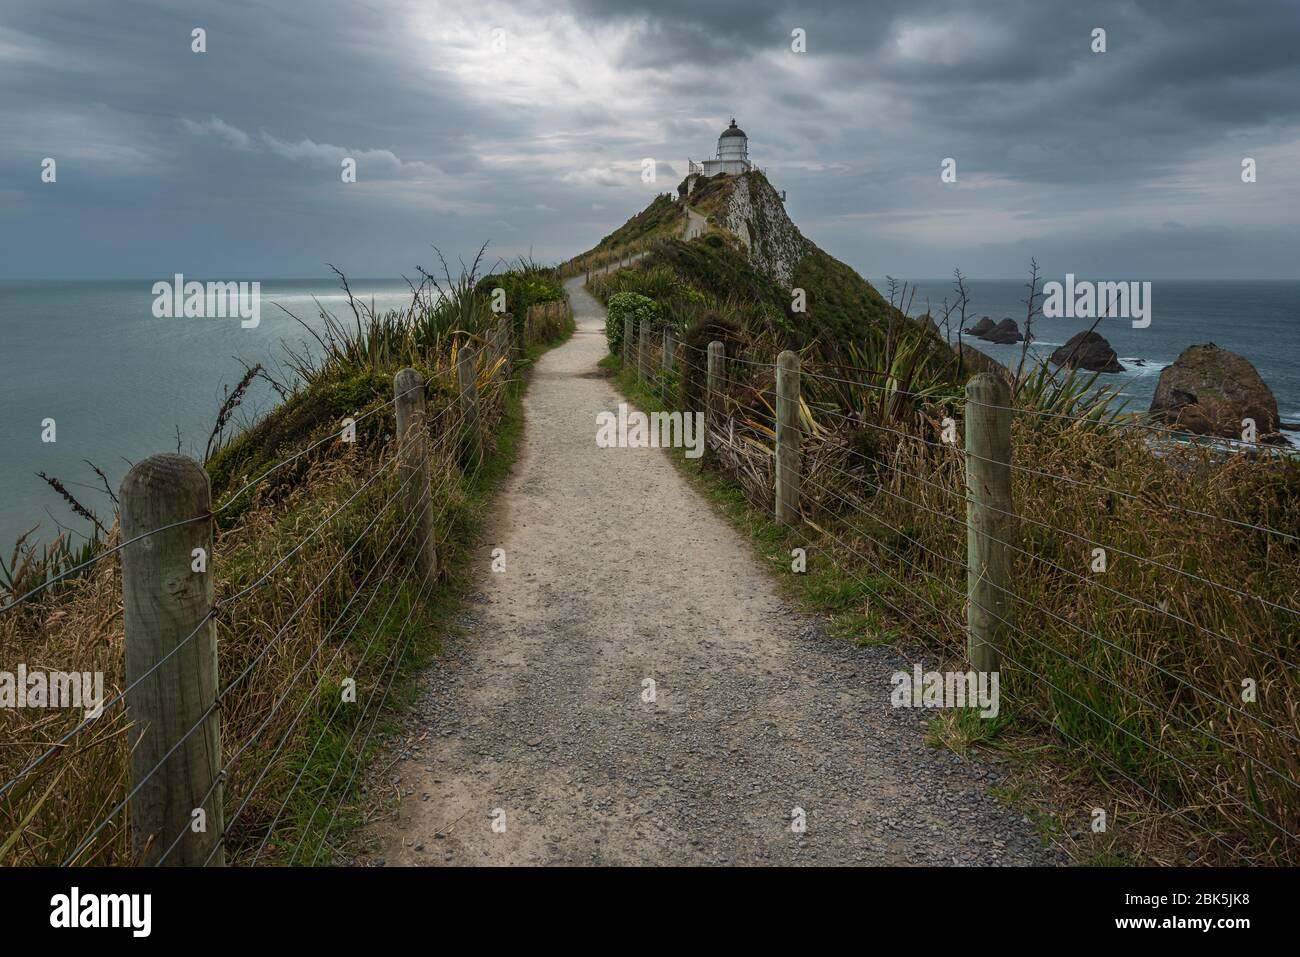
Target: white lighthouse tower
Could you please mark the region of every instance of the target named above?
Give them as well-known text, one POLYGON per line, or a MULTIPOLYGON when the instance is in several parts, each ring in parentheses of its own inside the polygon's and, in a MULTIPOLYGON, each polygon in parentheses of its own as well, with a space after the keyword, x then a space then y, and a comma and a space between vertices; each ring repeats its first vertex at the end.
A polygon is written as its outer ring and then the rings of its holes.
POLYGON ((715 162, 723 164, 722 171, 731 173, 748 171, 750 165, 748 158, 748 142, 747 137, 743 130, 739 129, 734 118, 732 118, 729 127, 720 134, 715 162))
POLYGON ((715 158, 698 163, 688 160, 688 173, 711 176, 721 173, 735 175, 747 172, 753 168, 748 155, 748 139, 744 131, 738 127, 733 117, 729 125, 719 137, 715 158))

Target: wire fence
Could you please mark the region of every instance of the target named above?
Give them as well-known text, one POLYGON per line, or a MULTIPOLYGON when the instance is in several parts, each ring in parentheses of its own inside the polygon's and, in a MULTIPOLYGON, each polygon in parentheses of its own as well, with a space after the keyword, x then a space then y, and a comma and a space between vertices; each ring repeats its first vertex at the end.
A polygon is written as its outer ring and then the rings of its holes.
POLYGON ((6 744, 0 759, 0 864, 134 864, 203 866, 251 863, 316 863, 332 854, 330 843, 396 680, 412 664, 412 649, 432 634, 424 619, 457 545, 520 352, 556 338, 571 321, 567 303, 545 303, 528 310, 517 351, 508 315, 477 347, 464 342, 429 375, 406 369, 395 377, 393 396, 350 418, 345 426, 282 456, 209 507, 205 472, 182 456, 158 456, 137 465, 123 484, 121 539, 90 559, 14 596, 0 611, 2 646, 48 660, 77 661, 77 673, 100 673, 110 689, 84 717, 65 708, 0 710, 6 744), (291 466, 307 470, 299 481, 270 495, 267 479, 291 466), (197 507, 176 487, 193 475, 203 504, 197 507))
MULTIPOLYGON (((1161 425, 1065 414, 996 399, 891 391, 891 403, 853 402, 855 395, 890 389, 885 372, 839 366, 831 375, 787 361, 784 374, 758 354, 678 341, 661 330, 628 329, 624 359, 663 406, 703 414, 706 460, 765 512, 795 502, 794 540, 808 551, 809 573, 833 575, 852 601, 839 610, 865 638, 900 638, 956 664, 993 652, 1003 697, 997 734, 1045 733, 1070 751, 1081 816, 1108 809, 1109 831, 1159 857, 1175 844, 1205 863, 1300 863, 1300 676, 1300 507, 1290 458, 1183 440, 1161 425), (1005 480, 1008 498, 1000 504, 980 491, 988 476, 1005 480), (986 446, 1004 428, 1006 455, 986 446)), ((257 470, 220 500, 127 534, 91 559, 22 592, 0 608, 0 639, 110 681, 97 713, 76 721, 66 710, 0 709, 7 745, 0 757, 0 863, 107 864, 315 863, 325 856, 389 695, 422 634, 421 611, 441 579, 430 566, 450 543, 469 482, 480 472, 513 355, 507 334, 367 410, 349 424, 257 470), (210 563, 186 576, 194 613, 133 659, 129 567, 148 551, 169 552, 189 569, 196 542, 210 563), (306 469, 312 494, 268 490, 269 480, 289 469, 306 469), (431 390, 446 401, 434 411, 410 405, 431 390)), ((563 303, 538 306, 523 323, 524 347, 553 337, 569 316, 563 303)), ((986 734, 954 721, 946 733, 986 734)))
POLYGON ((1010 381, 976 376, 964 396, 894 389, 887 372, 794 361, 794 386, 784 401, 777 363, 747 350, 662 339, 646 330, 624 359, 664 408, 701 411, 705 418, 707 463, 741 488, 752 507, 779 514, 782 478, 796 486, 798 510, 789 541, 807 548, 809 572, 829 575, 859 601, 863 639, 897 638, 961 671, 993 647, 1003 703, 992 728, 935 713, 942 733, 970 739, 1045 733, 1057 741, 1095 847, 1120 847, 1173 863, 1300 863, 1300 537, 1300 472, 1293 456, 1265 446, 1198 438, 1134 416, 1114 420, 1045 410, 1017 397, 1010 381), (1008 498, 1002 505, 983 494, 990 476, 1005 481, 1008 498), (1004 429, 1007 454, 990 453, 987 442, 1004 429), (1003 389, 1001 399, 972 395, 971 387, 1003 389))

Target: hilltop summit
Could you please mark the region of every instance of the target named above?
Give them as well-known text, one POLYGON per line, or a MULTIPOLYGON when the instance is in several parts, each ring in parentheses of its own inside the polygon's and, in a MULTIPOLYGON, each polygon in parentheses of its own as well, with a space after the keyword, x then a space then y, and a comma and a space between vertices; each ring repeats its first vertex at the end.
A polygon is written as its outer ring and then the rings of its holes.
POLYGON ((679 191, 685 204, 706 217, 711 226, 729 232, 742 242, 754 266, 785 288, 796 287, 795 276, 798 264, 817 247, 804 237, 786 213, 782 197, 770 184, 763 172, 752 170, 739 175, 724 174, 711 178, 687 177, 679 191))
POLYGON ((930 322, 908 319, 851 267, 830 255, 801 233, 786 211, 785 192, 773 188, 766 171, 751 160, 748 136, 733 117, 718 139, 715 160, 689 161, 688 172, 673 194, 662 194, 584 255, 607 261, 611 253, 623 256, 636 250, 646 253, 634 264, 637 271, 653 271, 663 266, 679 295, 704 297, 718 304, 729 302, 742 308, 728 311, 756 332, 765 329, 793 348, 815 343, 829 356, 892 323, 914 324, 925 329, 926 349, 946 363, 956 356, 930 322))
POLYGON ((648 247, 639 269, 665 265, 692 287, 722 300, 735 299, 761 308, 792 342, 855 340, 897 313, 868 281, 805 237, 786 212, 783 193, 776 190, 760 168, 747 168, 739 172, 689 172, 674 194, 662 194, 588 252, 602 254, 648 247), (803 311, 794 310, 795 290, 803 290, 803 311))
POLYGON ((803 237, 784 211, 784 192, 778 193, 768 182, 765 172, 754 166, 749 159, 747 136, 733 118, 718 139, 716 159, 699 162, 688 159, 688 174, 678 188, 679 199, 696 213, 706 216, 710 225, 733 234, 743 243, 755 267, 786 288, 794 286, 795 267, 814 247, 803 237))

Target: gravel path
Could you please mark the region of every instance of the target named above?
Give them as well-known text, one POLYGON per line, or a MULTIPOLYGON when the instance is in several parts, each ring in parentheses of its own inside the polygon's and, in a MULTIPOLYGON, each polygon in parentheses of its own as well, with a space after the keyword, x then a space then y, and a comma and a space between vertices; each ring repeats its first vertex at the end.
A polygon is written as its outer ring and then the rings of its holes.
POLYGON ((618 408, 619 397, 595 366, 606 351, 601 308, 578 283, 566 286, 579 324, 574 339, 540 359, 525 400, 526 438, 483 548, 479 592, 463 621, 466 637, 448 639, 441 661, 422 679, 421 694, 373 791, 400 794, 400 803, 372 827, 374 864, 1050 864, 1061 860, 1042 846, 1028 823, 986 794, 1001 772, 983 758, 972 763, 923 744, 917 711, 889 707, 890 674, 910 667, 892 647, 861 648, 821 636, 815 622, 781 600, 744 541, 690 486, 660 450, 597 449, 595 413, 618 408), (503 547, 507 570, 491 573, 489 554, 503 547), (643 702, 644 679, 655 681, 656 702, 643 702), (805 810, 806 831, 792 829, 794 808, 805 810))
MULTIPOLYGON (((687 223, 685 232, 683 237, 686 241, 692 239, 704 234, 707 228, 707 222, 706 218, 688 207, 686 210, 687 216, 687 223)), ((596 307, 599 308, 598 302, 596 307)))

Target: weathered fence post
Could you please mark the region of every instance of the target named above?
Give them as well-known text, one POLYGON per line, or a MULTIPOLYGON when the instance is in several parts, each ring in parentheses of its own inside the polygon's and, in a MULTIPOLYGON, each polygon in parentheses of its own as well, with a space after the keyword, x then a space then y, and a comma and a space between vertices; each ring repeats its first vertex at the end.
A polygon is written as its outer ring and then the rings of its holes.
POLYGON ((704 404, 705 422, 705 435, 704 456, 706 460, 713 455, 708 439, 714 429, 719 427, 720 422, 722 379, 725 356, 725 348, 723 342, 714 340, 710 342, 707 348, 707 367, 705 400, 704 404))
POLYGON ((119 488, 123 548, 121 558, 124 623, 125 680, 132 689, 125 698, 129 729, 132 845, 140 863, 184 866, 225 865, 224 830, 220 716, 215 706, 218 683, 216 630, 212 612, 215 600, 209 482, 206 471, 192 459, 178 454, 157 454, 133 466, 119 488))
POLYGON ((671 374, 674 370, 676 345, 672 328, 666 326, 663 333, 663 340, 662 369, 665 374, 671 374))
POLYGON ((800 361, 797 354, 787 350, 778 355, 776 370, 777 407, 775 473, 775 516, 778 523, 796 525, 800 522, 801 461, 800 412, 800 361))
POLYGON ((639 325, 639 343, 637 368, 638 366, 638 376, 641 381, 646 381, 648 377, 650 356, 649 357, 650 343, 650 331, 648 322, 642 321, 639 325))
POLYGON ((472 346, 466 344, 459 350, 457 362, 457 379, 463 418, 464 436, 463 457, 462 462, 467 471, 472 463, 475 468, 480 464, 482 453, 482 437, 479 417, 476 375, 476 354, 472 346))
POLYGON ((1011 430, 1010 387, 1002 378, 987 373, 974 376, 966 384, 966 448, 968 568, 967 584, 968 658, 975 671, 997 672, 1008 623, 1011 619, 1010 582, 1010 548, 1015 526, 1011 487, 1011 430))
POLYGON ((436 541, 433 532, 433 511, 430 496, 430 439, 426 426, 425 378, 417 370, 408 367, 401 370, 394 377, 395 412, 399 451, 399 484, 406 509, 415 525, 416 568, 432 585, 437 573, 436 541))
POLYGON ((635 334, 635 320, 629 317, 625 321, 623 331, 623 360, 622 364, 625 369, 629 366, 631 355, 631 344, 635 334))

